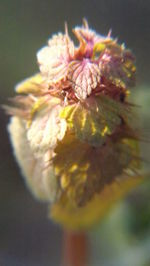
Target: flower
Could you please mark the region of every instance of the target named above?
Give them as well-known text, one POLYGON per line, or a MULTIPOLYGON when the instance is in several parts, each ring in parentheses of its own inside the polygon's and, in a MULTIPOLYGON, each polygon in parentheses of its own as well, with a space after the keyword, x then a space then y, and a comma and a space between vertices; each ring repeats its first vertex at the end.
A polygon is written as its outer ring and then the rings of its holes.
POLYGON ((138 151, 138 135, 133 127, 134 118, 133 107, 128 101, 129 89, 135 84, 135 59, 131 52, 112 38, 110 31, 105 38, 89 28, 87 23, 84 19, 83 26, 74 28, 73 32, 80 45, 75 46, 68 33, 67 25, 64 34, 60 33, 54 36, 48 41, 48 45, 38 51, 37 56, 40 72, 17 85, 16 90, 18 96, 14 97, 10 106, 6 107, 7 112, 12 116, 8 128, 15 156, 27 184, 34 195, 38 198, 51 203, 51 217, 65 226, 75 229, 84 229, 98 221, 112 204, 142 180, 140 176, 136 176, 135 173, 139 167, 140 161, 137 155, 138 151))

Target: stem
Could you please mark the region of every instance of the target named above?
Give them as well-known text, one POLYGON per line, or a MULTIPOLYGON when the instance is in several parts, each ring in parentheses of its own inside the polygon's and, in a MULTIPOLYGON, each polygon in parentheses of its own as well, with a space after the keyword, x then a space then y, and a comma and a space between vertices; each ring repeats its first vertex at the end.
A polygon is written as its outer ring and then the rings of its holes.
POLYGON ((63 262, 64 262, 63 266, 87 266, 87 260, 88 248, 87 237, 85 233, 78 233, 69 231, 65 231, 64 233, 63 250, 63 262))

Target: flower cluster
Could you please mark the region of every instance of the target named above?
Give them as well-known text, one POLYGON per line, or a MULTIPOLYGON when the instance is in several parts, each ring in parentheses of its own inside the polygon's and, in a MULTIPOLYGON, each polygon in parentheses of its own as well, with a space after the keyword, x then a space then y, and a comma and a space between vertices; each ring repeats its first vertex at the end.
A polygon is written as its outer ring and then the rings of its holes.
POLYGON ((48 41, 48 45, 42 48, 37 54, 37 60, 40 68, 40 72, 16 86, 17 96, 13 98, 11 106, 5 108, 12 117, 8 127, 12 144, 16 158, 24 176, 27 184, 36 197, 51 203, 51 216, 57 221, 72 228, 83 228, 90 225, 99 219, 110 205, 138 183, 141 179, 134 176, 134 170, 138 167, 137 148, 138 137, 132 126, 134 118, 131 104, 127 101, 129 90, 135 84, 135 59, 131 52, 112 38, 110 33, 105 37, 88 28, 87 20, 83 22, 83 26, 74 28, 73 33, 80 43, 76 47, 69 36, 67 26, 65 28, 65 34, 60 33, 54 36, 48 41))

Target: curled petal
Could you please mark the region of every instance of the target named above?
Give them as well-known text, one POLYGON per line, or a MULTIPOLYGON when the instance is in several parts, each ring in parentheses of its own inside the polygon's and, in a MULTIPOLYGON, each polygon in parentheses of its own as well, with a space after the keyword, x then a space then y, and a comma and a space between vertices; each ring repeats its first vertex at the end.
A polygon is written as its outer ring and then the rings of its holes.
POLYGON ((84 20, 84 24, 83 27, 75 27, 77 28, 73 29, 73 32, 77 38, 79 40, 80 44, 79 48, 76 49, 76 54, 77 58, 79 56, 92 57, 94 52, 93 50, 95 46, 97 43, 101 43, 103 46, 105 43, 109 43, 113 41, 112 40, 110 37, 110 31, 108 35, 108 36, 105 37, 96 33, 94 30, 89 29, 88 24, 86 20, 84 20))
POLYGON ((82 27, 75 27, 75 29, 73 31, 76 36, 76 37, 80 40, 78 41, 83 40, 87 43, 90 43, 92 46, 98 42, 105 40, 106 40, 107 37, 102 37, 104 36, 100 35, 93 30, 89 29, 87 25, 86 27, 84 26, 82 27))

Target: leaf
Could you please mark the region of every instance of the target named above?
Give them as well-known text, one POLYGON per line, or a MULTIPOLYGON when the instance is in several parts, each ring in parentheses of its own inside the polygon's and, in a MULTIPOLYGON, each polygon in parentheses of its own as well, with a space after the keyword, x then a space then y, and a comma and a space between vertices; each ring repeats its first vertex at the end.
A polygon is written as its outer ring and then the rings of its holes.
POLYGON ((67 77, 72 84, 75 94, 78 99, 85 100, 97 86, 100 81, 100 71, 98 65, 95 63, 89 62, 89 60, 84 59, 83 61, 75 60, 69 64, 68 73, 67 77))
POLYGON ((56 178, 55 178, 52 165, 50 164, 50 160, 53 155, 53 151, 50 150, 39 158, 35 157, 31 149, 28 141, 26 135, 26 129, 25 122, 17 117, 13 117, 10 122, 8 128, 13 149, 14 154, 19 165, 22 173, 25 179, 27 185, 35 197, 39 199, 48 201, 48 202, 56 200, 58 193, 58 186, 56 178))
POLYGON ((66 134, 63 140, 59 143, 55 149, 55 156, 53 159, 54 171, 57 179, 61 186, 62 193, 68 196, 68 201, 70 201, 76 206, 82 206, 87 204, 95 194, 99 193, 107 185, 111 184, 115 180, 123 173, 125 169, 129 169, 135 160, 133 153, 134 147, 133 149, 132 143, 121 140, 114 142, 109 140, 103 146, 99 147, 94 147, 85 142, 81 142, 72 135, 70 134, 66 134))
POLYGON ((67 78, 66 77, 67 72, 66 72, 69 60, 71 59, 74 54, 74 45, 73 43, 67 34, 64 35, 60 33, 58 34, 53 36, 48 42, 48 46, 46 46, 39 50, 37 54, 37 58, 40 68, 42 75, 46 78, 46 82, 49 84, 55 84, 63 79, 67 78))
POLYGON ((130 191, 134 189, 140 184, 144 181, 144 177, 140 176, 125 176, 121 178, 119 182, 114 181, 113 183, 109 185, 104 187, 100 194, 95 195, 92 199, 86 206, 82 207, 75 207, 68 199, 65 195, 55 204, 51 207, 50 212, 50 217, 57 222, 61 224, 66 228, 72 230, 86 230, 99 223, 104 217, 107 213, 115 204, 117 202, 127 195, 130 191))
POLYGON ((136 68, 134 62, 135 60, 132 54, 129 50, 124 49, 124 46, 117 45, 113 44, 115 45, 106 46, 106 48, 102 53, 99 58, 99 66, 102 77, 103 76, 108 80, 110 81, 118 87, 121 87, 127 89, 135 85, 135 78, 136 68))
POLYGON ((42 93, 41 92, 43 88, 42 85, 44 81, 41 74, 39 73, 31 77, 26 79, 18 84, 17 85, 15 88, 16 92, 19 93, 27 94, 31 93, 36 94, 42 93))
POLYGON ((65 120, 60 118, 59 114, 62 109, 62 108, 59 103, 60 103, 59 99, 53 97, 50 101, 50 98, 47 103, 44 104, 43 102, 37 101, 33 107, 31 114, 33 116, 29 124, 29 126, 27 130, 27 138, 30 144, 30 146, 36 156, 38 156, 46 152, 47 150, 52 149, 56 146, 58 140, 62 140, 65 134, 66 130, 66 122, 65 120))
POLYGON ((128 122, 131 117, 131 111, 129 106, 114 100, 107 96, 102 95, 95 98, 90 97, 83 103, 74 104, 66 106, 60 113, 60 117, 65 119, 70 129, 74 131, 77 137, 81 140, 89 143, 94 146, 101 145, 106 141, 107 136, 111 135, 121 123, 122 119, 124 119, 128 125, 128 122))

